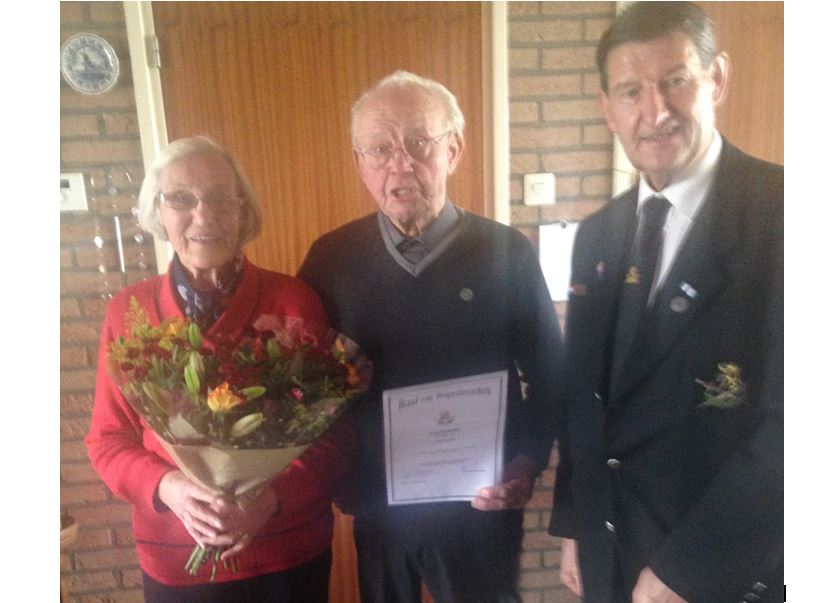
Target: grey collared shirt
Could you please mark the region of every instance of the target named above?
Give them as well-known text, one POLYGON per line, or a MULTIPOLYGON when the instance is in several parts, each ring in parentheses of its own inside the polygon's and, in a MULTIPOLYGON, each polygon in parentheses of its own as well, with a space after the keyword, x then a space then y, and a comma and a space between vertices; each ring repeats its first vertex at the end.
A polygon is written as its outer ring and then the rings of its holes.
POLYGON ((429 227, 415 237, 407 237, 397 229, 381 211, 378 215, 378 222, 385 246, 398 265, 414 276, 418 276, 434 262, 448 247, 457 235, 460 225, 460 220, 463 210, 457 207, 447 199, 439 215, 429 227))

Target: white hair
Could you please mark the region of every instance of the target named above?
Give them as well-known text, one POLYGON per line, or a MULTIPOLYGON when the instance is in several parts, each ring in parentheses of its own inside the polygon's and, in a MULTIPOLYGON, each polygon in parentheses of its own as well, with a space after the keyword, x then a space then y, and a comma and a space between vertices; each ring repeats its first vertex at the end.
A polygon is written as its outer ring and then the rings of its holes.
POLYGON ((240 165, 226 149, 212 139, 206 136, 195 136, 175 140, 162 149, 144 178, 138 198, 138 220, 141 228, 163 241, 168 238, 161 222, 158 210, 158 196, 160 192, 160 173, 172 163, 188 157, 207 154, 217 154, 229 162, 236 176, 238 193, 243 200, 239 246, 243 245, 257 236, 261 232, 262 220, 258 198, 240 165))
POLYGON ((385 77, 363 93, 354 104, 351 110, 351 133, 353 146, 357 144, 357 122, 360 111, 364 104, 374 95, 387 88, 399 88, 418 87, 439 100, 445 109, 447 116, 447 128, 462 138, 465 125, 464 117, 456 98, 445 86, 438 82, 403 70, 398 70, 385 77))

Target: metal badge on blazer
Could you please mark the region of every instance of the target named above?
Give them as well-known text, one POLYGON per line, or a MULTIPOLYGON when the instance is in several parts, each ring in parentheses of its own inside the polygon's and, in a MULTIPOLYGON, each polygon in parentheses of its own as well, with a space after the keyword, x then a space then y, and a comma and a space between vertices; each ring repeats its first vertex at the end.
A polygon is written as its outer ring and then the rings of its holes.
POLYGON ((602 260, 597 263, 596 268, 595 268, 598 280, 602 280, 605 274, 606 266, 605 261, 602 260))
POLYGON ((689 308, 690 304, 688 300, 684 297, 680 296, 676 296, 670 300, 670 304, 669 305, 671 310, 677 313, 682 313, 686 312, 689 308))
POLYGON ((684 281, 682 281, 679 286, 679 287, 689 298, 694 299, 698 296, 698 292, 688 283, 684 281))

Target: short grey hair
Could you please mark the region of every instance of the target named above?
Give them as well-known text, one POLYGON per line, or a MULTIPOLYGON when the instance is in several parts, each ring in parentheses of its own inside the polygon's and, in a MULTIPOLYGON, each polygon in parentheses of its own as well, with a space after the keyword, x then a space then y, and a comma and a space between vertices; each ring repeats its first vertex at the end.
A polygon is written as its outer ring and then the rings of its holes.
POLYGON ((162 149, 144 178, 138 198, 138 220, 141 228, 162 240, 167 240, 166 232, 160 220, 158 209, 158 196, 160 192, 160 173, 172 163, 189 157, 208 154, 216 154, 228 161, 234 171, 237 181, 237 193, 243 201, 242 216, 239 245, 241 246, 253 239, 261 232, 262 220, 258 197, 252 187, 244 171, 229 151, 208 136, 196 136, 175 140, 162 149))
POLYGON ((383 90, 389 88, 399 88, 418 87, 439 100, 445 109, 447 116, 447 128, 462 138, 465 126, 464 116, 459 106, 455 95, 439 82, 402 70, 398 70, 385 77, 363 93, 354 104, 351 110, 351 133, 353 146, 357 145, 357 122, 360 111, 369 99, 383 90))

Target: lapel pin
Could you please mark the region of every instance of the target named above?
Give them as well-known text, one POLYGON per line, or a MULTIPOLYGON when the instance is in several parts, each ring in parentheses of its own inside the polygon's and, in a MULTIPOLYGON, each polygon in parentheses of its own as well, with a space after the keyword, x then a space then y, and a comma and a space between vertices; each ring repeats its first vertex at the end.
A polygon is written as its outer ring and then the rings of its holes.
POLYGON ((605 261, 601 260, 596 265, 596 272, 598 280, 602 279, 604 277, 605 273, 606 266, 605 261))
POLYGON ((640 283, 640 272, 636 266, 631 266, 628 271, 625 278, 625 284, 631 284, 636 285, 640 283))
POLYGON ((474 293, 469 287, 465 287, 460 290, 459 295, 461 299, 465 302, 470 302, 474 297, 474 293))
POLYGON ((670 306, 671 310, 677 313, 683 313, 687 311, 689 307, 689 301, 684 297, 680 296, 676 296, 670 300, 670 306))
POLYGON ((692 299, 696 299, 698 293, 688 282, 682 281, 679 287, 686 295, 692 299))

